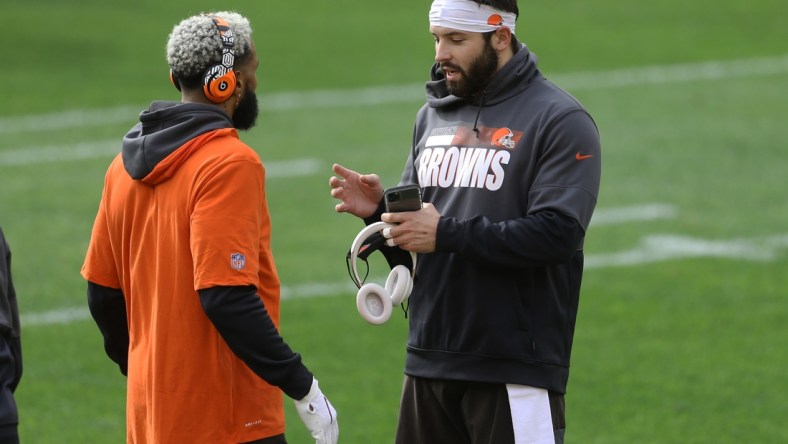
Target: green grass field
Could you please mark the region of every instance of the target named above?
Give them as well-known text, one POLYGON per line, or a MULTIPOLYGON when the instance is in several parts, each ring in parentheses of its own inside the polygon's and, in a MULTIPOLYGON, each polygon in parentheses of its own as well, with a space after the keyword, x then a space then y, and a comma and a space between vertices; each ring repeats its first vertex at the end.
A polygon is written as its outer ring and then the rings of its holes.
MULTIPOLYGON (((788 150, 784 134, 788 112, 788 9, 779 0, 623 2, 609 0, 552 2, 522 1, 517 35, 538 54, 543 72, 581 100, 596 119, 602 135, 604 158, 601 197, 586 243, 587 262, 567 400, 568 443, 786 443, 788 339, 788 150)), ((13 250, 13 272, 22 311, 25 372, 17 394, 23 443, 123 443, 125 380, 104 355, 99 331, 86 315, 85 286, 79 274, 105 170, 124 133, 149 100, 178 98, 168 80, 163 48, 172 26, 190 14, 217 8, 217 3, 204 0, 113 2, 91 0, 3 0, 6 28, 0 84, 5 85, 0 120, 0 221, 13 250)), ((320 379, 321 386, 339 411, 342 443, 392 443, 402 376, 406 322, 400 315, 381 328, 368 325, 358 316, 343 257, 360 225, 352 216, 335 214, 327 183, 333 162, 380 175, 386 185, 395 185, 409 148, 410 134, 433 53, 426 16, 430 1, 375 2, 349 0, 332 2, 222 2, 220 9, 236 9, 251 18, 261 61, 258 92, 263 110, 257 127, 241 137, 259 152, 269 171, 268 192, 274 227, 274 253, 285 290, 281 332, 320 379)), ((295 444, 310 442, 288 401, 288 440, 295 444)))

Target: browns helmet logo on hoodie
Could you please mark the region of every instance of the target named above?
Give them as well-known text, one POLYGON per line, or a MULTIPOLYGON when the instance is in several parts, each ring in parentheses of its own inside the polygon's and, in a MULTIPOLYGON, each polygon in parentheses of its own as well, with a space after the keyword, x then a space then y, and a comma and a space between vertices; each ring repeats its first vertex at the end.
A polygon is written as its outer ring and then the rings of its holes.
POLYGON ((495 130, 491 137, 491 142, 492 146, 499 147, 503 147, 509 149, 514 149, 515 146, 521 135, 520 131, 515 140, 515 132, 506 127, 495 130))

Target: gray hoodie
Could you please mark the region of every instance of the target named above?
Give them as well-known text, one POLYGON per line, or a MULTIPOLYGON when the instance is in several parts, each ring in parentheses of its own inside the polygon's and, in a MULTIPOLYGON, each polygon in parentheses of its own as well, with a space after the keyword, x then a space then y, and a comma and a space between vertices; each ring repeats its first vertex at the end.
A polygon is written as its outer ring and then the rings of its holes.
POLYGON ((406 164, 401 183, 413 183, 417 173, 425 201, 433 204, 442 215, 438 227, 435 253, 420 255, 414 290, 409 302, 410 332, 407 347, 406 374, 421 377, 531 385, 565 393, 583 266, 582 242, 596 204, 601 174, 601 151, 598 131, 591 117, 574 98, 544 78, 537 68, 536 56, 524 45, 494 76, 482 94, 466 99, 449 95, 442 71, 435 64, 431 72, 432 80, 427 83, 428 101, 418 113, 413 134, 413 151, 406 164))

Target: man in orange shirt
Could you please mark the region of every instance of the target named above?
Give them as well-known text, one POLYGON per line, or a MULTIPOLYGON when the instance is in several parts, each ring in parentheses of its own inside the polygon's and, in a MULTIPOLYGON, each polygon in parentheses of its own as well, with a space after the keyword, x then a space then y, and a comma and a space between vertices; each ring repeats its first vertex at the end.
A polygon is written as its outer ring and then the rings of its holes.
POLYGON ((265 194, 265 170, 256 152, 239 140, 237 130, 249 130, 257 120, 256 69, 259 63, 247 18, 232 11, 189 17, 172 29, 166 49, 173 83, 182 93, 182 102, 153 102, 123 139, 122 151, 109 166, 82 273, 88 284, 88 304, 104 339, 106 353, 127 377, 127 443, 286 443, 282 391, 295 401, 297 411, 317 443, 336 443, 338 432, 336 412, 321 391, 315 378, 278 333, 280 286, 270 247, 271 226, 265 194))

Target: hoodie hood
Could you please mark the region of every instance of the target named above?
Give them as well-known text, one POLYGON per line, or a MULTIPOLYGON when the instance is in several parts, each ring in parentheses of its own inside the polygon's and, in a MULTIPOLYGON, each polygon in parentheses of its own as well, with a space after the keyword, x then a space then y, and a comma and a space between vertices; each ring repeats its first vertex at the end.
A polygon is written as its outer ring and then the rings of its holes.
POLYGON ((221 135, 232 133, 237 137, 232 120, 224 111, 213 105, 195 103, 163 102, 152 102, 149 108, 140 114, 138 123, 124 136, 122 146, 122 156, 124 168, 133 179, 155 184, 166 180, 171 174, 151 174, 161 164, 166 164, 165 159, 176 158, 173 154, 181 148, 189 147, 189 153, 213 137, 206 133, 221 135), (215 131, 226 128, 230 131, 215 131))
POLYGON ((494 105, 520 93, 528 87, 533 79, 541 75, 537 67, 537 56, 529 50, 526 45, 521 43, 520 48, 510 61, 494 74, 483 91, 474 96, 466 98, 457 97, 449 93, 445 76, 438 63, 434 64, 430 71, 431 80, 426 83, 426 88, 429 106, 433 108, 440 108, 461 103, 467 103, 480 106, 480 107, 494 105))

